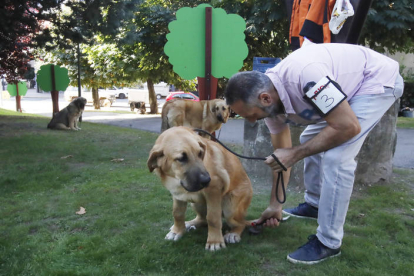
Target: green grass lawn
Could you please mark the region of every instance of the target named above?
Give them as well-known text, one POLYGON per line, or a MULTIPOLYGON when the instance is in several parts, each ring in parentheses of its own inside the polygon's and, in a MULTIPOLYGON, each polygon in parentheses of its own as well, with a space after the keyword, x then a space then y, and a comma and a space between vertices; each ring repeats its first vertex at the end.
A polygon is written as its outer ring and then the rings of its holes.
MULTIPOLYGON (((291 218, 276 229, 265 229, 261 235, 251 237, 246 231, 243 235, 241 243, 229 246, 224 250, 212 253, 204 250, 207 232, 204 228, 188 233, 178 242, 165 241, 164 238, 172 224, 172 198, 158 178, 148 172, 146 161, 157 134, 137 130, 83 122, 81 131, 53 131, 45 129, 49 118, 16 116, 18 113, 0 110, 0 275, 235 275, 412 275, 414 268, 414 191, 414 170, 395 170, 391 183, 362 188, 354 195, 351 202, 346 225, 341 257, 313 266, 293 265, 286 260, 286 255, 305 243, 309 234, 316 233, 317 222, 291 218), (75 214, 81 206, 87 209, 84 215, 75 214), (117 158, 124 158, 123 163, 111 162, 117 158)), ((269 197, 268 193, 255 187, 256 194, 249 209, 248 219, 257 218, 267 205, 269 197)), ((302 201, 303 194, 289 190, 287 207, 302 201)), ((189 210, 187 218, 191 219, 195 214, 189 210)))
POLYGON ((414 118, 402 117, 398 117, 397 122, 397 127, 402 128, 410 128, 414 129, 414 118))

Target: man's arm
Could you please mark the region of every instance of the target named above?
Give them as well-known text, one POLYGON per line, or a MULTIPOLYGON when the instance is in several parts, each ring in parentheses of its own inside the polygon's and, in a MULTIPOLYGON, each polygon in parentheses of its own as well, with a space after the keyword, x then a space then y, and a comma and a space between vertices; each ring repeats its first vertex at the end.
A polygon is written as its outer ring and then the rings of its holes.
MULTIPOLYGON (((305 143, 292 148, 282 148, 275 150, 274 154, 286 168, 292 167, 295 163, 304 158, 331 149, 340 145, 351 139, 359 133, 361 129, 357 118, 347 101, 344 101, 332 110, 330 114, 325 117, 325 119, 328 124, 319 134, 305 143)), ((265 162, 267 164, 276 172, 282 171, 282 167, 269 156, 265 162)))

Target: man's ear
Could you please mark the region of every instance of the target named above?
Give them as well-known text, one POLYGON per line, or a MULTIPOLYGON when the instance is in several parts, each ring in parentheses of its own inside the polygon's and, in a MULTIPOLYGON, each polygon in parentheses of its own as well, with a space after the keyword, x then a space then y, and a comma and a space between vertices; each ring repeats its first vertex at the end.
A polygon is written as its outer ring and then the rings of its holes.
POLYGON ((158 158, 163 156, 163 150, 158 148, 158 146, 156 149, 155 145, 151 151, 150 150, 150 155, 147 161, 147 165, 150 172, 153 172, 154 169, 158 168, 158 158))
POLYGON ((259 99, 260 103, 264 106, 268 106, 274 103, 273 102, 273 101, 270 94, 265 92, 264 92, 259 95, 259 99))

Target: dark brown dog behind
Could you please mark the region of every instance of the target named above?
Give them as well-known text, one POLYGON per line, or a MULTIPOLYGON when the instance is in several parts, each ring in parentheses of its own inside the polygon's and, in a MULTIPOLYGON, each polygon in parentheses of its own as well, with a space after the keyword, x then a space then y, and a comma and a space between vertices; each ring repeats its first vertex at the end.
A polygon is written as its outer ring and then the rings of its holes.
POLYGON ((213 251, 225 248, 225 243, 236 243, 240 241, 242 232, 249 223, 244 219, 252 197, 252 189, 250 180, 237 157, 230 153, 220 145, 208 139, 202 137, 187 127, 173 127, 162 133, 156 141, 150 153, 147 163, 149 170, 157 173, 163 184, 170 192, 173 198, 173 210, 174 224, 165 238, 169 240, 178 240, 189 229, 208 225, 208 236, 205 249, 213 251), (187 206, 187 202, 191 202, 193 208, 197 214, 196 218, 190 221, 185 221, 185 214, 187 206), (223 215, 231 230, 223 236, 222 231, 222 217, 223 215))
POLYGON ((46 128, 52 129, 63 130, 80 130, 77 124, 79 118, 82 114, 84 110, 87 100, 82 97, 78 97, 72 101, 69 105, 57 113, 53 114, 53 117, 46 128))

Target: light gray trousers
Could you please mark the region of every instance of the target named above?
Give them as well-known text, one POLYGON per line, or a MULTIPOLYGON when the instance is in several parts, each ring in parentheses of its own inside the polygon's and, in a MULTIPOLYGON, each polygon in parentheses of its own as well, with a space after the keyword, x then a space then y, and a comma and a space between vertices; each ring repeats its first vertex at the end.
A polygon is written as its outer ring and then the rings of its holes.
MULTIPOLYGON (((325 246, 335 249, 340 247, 342 243, 343 234, 343 228, 353 187, 357 163, 355 158, 360 150, 367 135, 379 121, 384 114, 397 99, 401 97, 404 85, 402 77, 398 75, 394 88, 384 87, 385 93, 380 94, 355 96, 348 102, 357 117, 361 126, 361 131, 358 135, 341 145, 337 147, 321 153, 305 158, 304 163, 304 184, 306 189, 305 196, 305 201, 312 206, 319 208, 318 215, 318 220, 317 237, 325 246)), ((328 124, 324 121, 313 125, 309 125, 300 136, 300 142, 303 143, 313 138, 328 124)))

